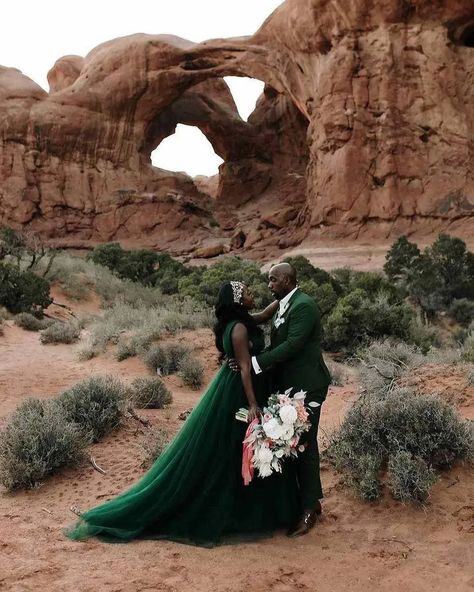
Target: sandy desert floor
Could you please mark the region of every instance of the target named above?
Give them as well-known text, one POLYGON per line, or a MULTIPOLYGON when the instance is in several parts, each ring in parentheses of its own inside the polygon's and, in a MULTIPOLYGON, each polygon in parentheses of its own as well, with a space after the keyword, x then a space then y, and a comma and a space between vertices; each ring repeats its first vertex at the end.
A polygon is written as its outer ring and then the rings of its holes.
MULTIPOLYGON (((429 505, 424 509, 401 505, 386 496, 382 502, 374 504, 361 503, 341 483, 341 477, 323 462, 322 475, 326 495, 322 521, 305 537, 291 541, 282 532, 262 542, 205 549, 167 542, 143 541, 120 545, 109 545, 93 540, 77 544, 64 538, 61 529, 76 519, 69 509, 73 504, 84 510, 122 491, 143 473, 138 442, 143 435, 144 427, 133 419, 128 419, 120 430, 91 448, 91 453, 107 474, 101 475, 90 466, 68 471, 49 479, 39 489, 12 494, 0 491, 0 590, 14 591, 117 592, 146 591, 287 592, 294 591, 323 592, 388 592, 469 591, 474 585, 473 559, 474 509, 472 476, 467 467, 459 467, 443 475, 433 489, 429 505)), ((118 363, 110 352, 90 361, 78 362, 73 345, 40 345, 38 334, 21 330, 8 321, 0 341, 0 424, 21 400, 29 396, 50 397, 87 376, 110 373, 128 380, 147 373, 141 362, 135 358, 118 363)), ((474 388, 458 391, 456 371, 425 367, 412 377, 414 382, 447 398, 463 416, 474 418, 474 388)), ((182 387, 178 377, 166 377, 174 396, 174 403, 168 409, 140 411, 141 415, 172 434, 182 425, 177 416, 196 402, 200 394, 182 387)), ((341 422, 347 407, 357 395, 357 379, 351 374, 346 386, 332 388, 323 410, 320 439, 323 448, 330 432, 341 422)), ((208 381, 217 367, 210 330, 200 330, 191 335, 197 354, 206 364, 208 381)), ((189 340, 191 334, 183 333, 176 339, 189 340)))

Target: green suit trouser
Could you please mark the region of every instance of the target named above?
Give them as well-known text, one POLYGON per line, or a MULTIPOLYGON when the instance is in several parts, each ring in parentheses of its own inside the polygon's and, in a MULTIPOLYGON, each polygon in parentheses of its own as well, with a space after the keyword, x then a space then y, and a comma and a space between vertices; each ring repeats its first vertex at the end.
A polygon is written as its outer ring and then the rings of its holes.
MULTIPOLYGON (((299 453, 296 463, 296 469, 299 487, 302 510, 311 510, 315 508, 317 501, 323 497, 322 487, 320 475, 320 458, 318 444, 318 429, 322 406, 321 405, 314 409, 311 408, 310 416, 311 426, 310 430, 303 435, 300 442, 306 446, 304 452, 299 453)), ((325 388, 313 398, 320 401, 324 399, 328 389, 325 388)))

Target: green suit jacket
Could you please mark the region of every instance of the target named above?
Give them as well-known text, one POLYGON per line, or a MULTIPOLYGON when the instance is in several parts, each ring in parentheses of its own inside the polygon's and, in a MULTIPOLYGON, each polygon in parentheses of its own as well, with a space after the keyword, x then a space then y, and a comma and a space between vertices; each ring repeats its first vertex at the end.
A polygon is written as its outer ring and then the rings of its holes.
POLYGON ((273 317, 271 331, 271 342, 270 349, 255 357, 262 371, 272 370, 272 387, 281 392, 291 387, 295 389, 292 393, 301 389, 307 392, 306 401, 313 401, 322 402, 325 398, 327 388, 331 380, 330 374, 322 356, 321 345, 321 325, 319 308, 312 298, 298 289, 291 298, 286 310, 282 316, 283 321, 276 327, 274 322, 278 319, 278 314, 273 317))

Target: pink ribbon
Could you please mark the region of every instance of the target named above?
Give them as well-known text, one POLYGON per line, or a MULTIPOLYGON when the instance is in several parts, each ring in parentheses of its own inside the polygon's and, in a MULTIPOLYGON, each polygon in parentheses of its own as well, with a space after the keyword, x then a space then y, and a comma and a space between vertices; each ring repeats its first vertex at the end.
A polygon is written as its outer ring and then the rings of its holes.
POLYGON ((252 443, 248 441, 251 434, 255 425, 259 423, 259 421, 256 417, 248 426, 243 443, 242 470, 242 475, 244 482, 245 486, 249 485, 252 479, 254 474, 253 457, 254 456, 253 451, 252 443))

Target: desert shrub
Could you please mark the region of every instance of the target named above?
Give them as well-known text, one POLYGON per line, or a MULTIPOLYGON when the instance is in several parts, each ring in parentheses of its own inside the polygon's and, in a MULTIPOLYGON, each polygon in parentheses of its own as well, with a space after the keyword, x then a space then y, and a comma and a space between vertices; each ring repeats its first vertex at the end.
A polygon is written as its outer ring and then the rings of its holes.
POLYGON ((423 488, 430 480, 426 467, 441 469, 451 467, 457 460, 472 460, 474 453, 474 439, 472 427, 468 422, 461 421, 450 406, 435 397, 419 395, 403 389, 390 389, 383 398, 369 394, 356 401, 350 409, 340 428, 334 435, 328 451, 329 457, 337 469, 348 474, 348 481, 364 499, 374 499, 380 496, 383 484, 382 473, 387 465, 392 468, 387 484, 393 494, 417 501, 423 497, 423 488), (400 466, 402 452, 410 455, 411 460, 402 472, 400 466))
POLYGON ((335 386, 343 386, 346 381, 346 374, 342 365, 336 362, 328 361, 327 365, 331 375, 331 384, 335 386))
POLYGON ((25 312, 19 313, 14 317, 14 321, 16 325, 26 330, 31 331, 38 331, 46 328, 52 322, 49 320, 39 319, 35 316, 30 313, 25 312))
POLYGON ((461 356, 463 360, 467 362, 474 363, 474 328, 471 328, 470 331, 464 341, 461 351, 461 356))
POLYGON ((4 306, 8 310, 13 313, 42 311, 42 309, 47 308, 51 303, 49 282, 45 279, 28 270, 23 272, 17 267, 8 263, 4 263, 0 262, 0 306, 4 306))
POLYGON ((177 302, 168 296, 168 301, 161 306, 132 305, 119 301, 105 311, 103 315, 94 322, 90 329, 90 342, 96 354, 105 350, 109 343, 114 343, 119 345, 116 355, 120 359, 136 355, 149 348, 151 344, 167 334, 173 334, 180 330, 209 326, 209 313, 196 303, 182 302, 177 302))
POLYGON ((63 467, 79 465, 85 458, 85 449, 87 441, 78 426, 67 421, 63 409, 53 401, 43 402, 37 399, 29 399, 20 404, 16 410, 7 421, 5 426, 0 433, 0 481, 8 490, 26 487, 33 487, 43 481, 45 477, 63 467))
POLYGON ((454 299, 451 304, 448 310, 448 314, 464 327, 467 327, 474 319, 474 300, 468 300, 466 297, 461 299, 454 299))
POLYGON ((65 414, 68 421, 75 423, 79 426, 83 433, 94 441, 98 441, 103 436, 116 429, 120 424, 124 412, 127 393, 126 387, 118 380, 110 376, 94 376, 78 383, 61 394, 57 399, 65 414))
POLYGON ((440 234, 437 240, 421 253, 415 244, 407 242, 406 237, 401 237, 389 250, 386 257, 385 271, 390 279, 395 281, 406 290, 412 300, 424 310, 427 315, 434 316, 437 311, 447 310, 455 299, 474 300, 474 253, 467 251, 465 242, 460 239, 444 234, 440 234))
POLYGON ((467 384, 470 386, 474 386, 474 367, 470 367, 466 372, 467 384))
POLYGON ((384 266, 384 271, 389 278, 396 281, 404 280, 419 257, 421 253, 416 244, 409 242, 405 236, 401 236, 390 248, 386 255, 386 262, 384 266))
POLYGON ((300 289, 313 298, 318 304, 322 317, 323 317, 330 313, 334 308, 338 300, 338 296, 332 285, 329 283, 317 284, 312 280, 304 280, 298 284, 300 289))
POLYGON ((143 360, 148 369, 152 372, 164 375, 174 374, 180 370, 180 366, 184 358, 188 357, 191 351, 189 347, 179 344, 165 344, 160 346, 156 346, 143 353, 143 360))
POLYGON ((199 390, 203 384, 204 378, 204 368, 199 360, 192 356, 188 355, 183 357, 179 363, 179 375, 185 385, 195 390, 199 390))
POLYGON ((139 444, 144 454, 144 458, 142 464, 142 468, 148 468, 156 461, 169 443, 169 438, 166 432, 156 427, 146 432, 144 437, 139 444))
POLYGON ((271 301, 271 295, 268 289, 266 276, 261 273, 259 268, 255 263, 242 260, 237 257, 227 257, 206 268, 193 268, 190 274, 180 279, 179 284, 179 294, 198 301, 210 306, 214 306, 218 292, 223 283, 231 279, 244 282, 253 293, 257 307, 263 307, 271 301))
POLYGON ((46 344, 56 343, 70 344, 76 342, 80 335, 80 330, 77 324, 73 322, 66 322, 56 321, 52 323, 45 329, 41 331, 40 338, 41 343, 46 344))
POLYGON ((133 405, 139 408, 151 408, 160 409, 172 402, 172 394, 161 379, 158 377, 154 377, 150 378, 136 378, 131 384, 130 398, 133 405))
POLYGON ((391 336, 406 339, 410 339, 410 326, 414 316, 413 310, 406 303, 391 303, 385 295, 380 294, 373 301, 368 297, 366 292, 359 288, 340 298, 332 311, 326 320, 324 328, 324 345, 326 349, 333 351, 351 351, 359 345, 364 342, 386 336, 391 336))
POLYGON ((325 270, 315 267, 311 263, 306 257, 300 255, 298 256, 288 257, 284 259, 284 262, 290 263, 295 269, 297 273, 297 277, 300 284, 304 282, 310 281, 319 286, 326 284, 330 284, 337 296, 341 295, 343 290, 338 280, 325 270))
POLYGON ((158 255, 153 251, 144 249, 136 250, 123 250, 119 243, 107 243, 95 247, 89 257, 95 264, 107 267, 118 275, 121 279, 128 279, 135 282, 140 282, 147 285, 153 285, 155 278, 155 269, 158 264, 158 255))
POLYGON ((404 502, 422 502, 426 500, 429 494, 429 489, 437 480, 436 474, 432 467, 422 458, 414 455, 407 451, 401 450, 393 454, 390 458, 388 464, 388 483, 394 499, 404 502))
POLYGON ((158 287, 163 294, 177 294, 179 290, 179 280, 183 277, 189 275, 192 271, 183 264, 172 257, 167 253, 159 253, 157 256, 158 268, 155 272, 154 281, 154 285, 158 287))

